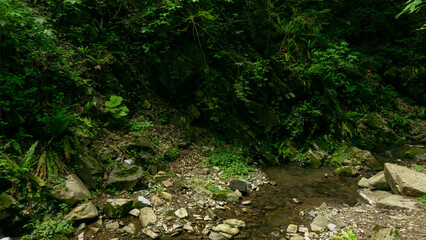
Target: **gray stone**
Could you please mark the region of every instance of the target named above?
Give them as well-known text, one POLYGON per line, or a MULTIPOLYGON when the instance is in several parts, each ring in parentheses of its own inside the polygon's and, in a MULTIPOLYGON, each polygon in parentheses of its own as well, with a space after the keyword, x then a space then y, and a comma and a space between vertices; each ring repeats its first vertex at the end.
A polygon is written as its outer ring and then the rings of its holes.
POLYGON ((112 172, 110 174, 106 183, 107 187, 112 187, 118 190, 126 189, 127 190, 133 189, 136 185, 143 177, 143 171, 141 167, 134 165, 130 166, 125 164, 120 163, 116 163, 113 168, 112 172))
POLYGON ((417 161, 426 161, 426 154, 417 154, 416 156, 415 154, 414 160, 417 161))
POLYGON ((151 208, 147 207, 146 207, 140 210, 139 220, 141 221, 143 227, 145 228, 148 226, 153 225, 157 222, 157 218, 154 212, 151 208))
POLYGON ((206 214, 211 218, 209 219, 216 220, 217 219, 217 215, 209 208, 206 209, 206 214))
POLYGON ((216 232, 211 232, 209 236, 209 239, 212 240, 223 240, 228 239, 228 238, 221 234, 216 232))
POLYGON ((227 224, 218 224, 217 226, 212 228, 213 231, 229 234, 234 235, 238 234, 240 231, 239 229, 231 226, 227 224))
POLYGON ((185 208, 181 208, 177 210, 174 213, 175 216, 181 219, 187 218, 188 217, 188 213, 186 209, 185 208))
POLYGON ((358 182, 358 186, 362 188, 371 188, 371 184, 370 186, 368 179, 364 177, 362 177, 358 182))
POLYGON ((134 235, 136 231, 135 225, 132 223, 130 223, 122 229, 122 231, 132 235, 134 235))
POLYGON ((247 200, 245 201, 244 201, 240 204, 245 205, 249 205, 253 202, 251 200, 247 200))
POLYGON ((379 190, 389 190, 390 188, 386 180, 384 173, 384 171, 381 171, 379 172, 370 178, 368 180, 369 185, 373 188, 379 190))
POLYGON ((4 237, 0 239, 1 240, 12 240, 12 238, 8 237, 4 237))
POLYGON ((213 194, 212 193, 212 192, 201 186, 197 186, 194 190, 194 191, 202 196, 206 197, 211 198, 213 194))
POLYGON ((154 208, 158 208, 164 205, 165 203, 165 201, 161 199, 161 198, 156 195, 155 195, 151 197, 152 205, 153 203, 154 208))
POLYGON ((168 188, 172 186, 172 182, 171 184, 170 180, 164 180, 166 181, 162 181, 162 183, 164 186, 164 187, 168 188))
POLYGON ((90 192, 81 180, 74 174, 70 174, 65 177, 65 183, 64 185, 60 184, 53 186, 52 195, 53 197, 62 201, 68 204, 69 205, 73 205, 86 199, 90 197, 90 192))
POLYGON ((108 199, 104 207, 104 214, 109 218, 120 218, 126 216, 130 210, 132 205, 132 201, 129 199, 108 199))
POLYGON ((384 198, 386 198, 392 195, 391 193, 383 191, 373 191, 369 189, 363 189, 359 191, 360 196, 364 198, 369 204, 373 205, 377 203, 380 200, 384 198))
POLYGON ((128 213, 131 215, 135 217, 138 217, 140 213, 140 210, 138 209, 133 209, 128 213))
POLYGON ((100 164, 95 158, 90 155, 86 153, 82 154, 80 154, 73 156, 73 165, 76 166, 76 174, 88 185, 92 188, 94 189, 98 187, 99 183, 98 179, 102 177, 103 177, 104 171, 104 170, 100 164))
POLYGON ((147 151, 152 150, 152 142, 149 136, 145 135, 144 136, 140 136, 134 140, 128 145, 127 149, 130 151, 134 150, 135 151, 142 151, 146 150, 147 151))
POLYGON ((106 227, 107 231, 114 231, 118 229, 119 227, 119 223, 117 221, 113 221, 111 222, 107 222, 105 225, 105 229, 106 227))
POLYGON ((327 227, 329 231, 331 231, 335 230, 337 226, 335 224, 331 223, 330 223, 326 225, 328 226, 327 227))
POLYGON ((162 171, 159 171, 154 177, 155 182, 160 182, 168 179, 169 177, 166 172, 162 171))
POLYGON ((169 202, 172 202, 173 198, 172 194, 168 193, 168 192, 163 191, 159 193, 159 196, 163 199, 169 202))
POLYGON ((226 219, 228 220, 224 220, 223 223, 231 226, 232 227, 241 228, 239 229, 246 227, 246 223, 242 220, 234 219, 226 219))
POLYGON ((287 228, 286 232, 289 233, 297 233, 298 229, 298 226, 294 224, 290 224, 287 228))
POLYGON ((87 220, 95 218, 98 216, 98 211, 94 204, 92 202, 88 202, 80 205, 71 210, 71 211, 68 215, 68 219, 73 221, 78 220, 87 220))
POLYGON ((380 230, 371 237, 370 240, 401 240, 403 239, 400 234, 396 229, 392 228, 386 228, 380 230))
POLYGON ((291 240, 304 240, 305 238, 301 236, 294 236, 289 239, 291 240))
POLYGON ((142 232, 149 237, 153 239, 155 239, 159 238, 159 234, 156 233, 147 228, 143 228, 145 229, 142 229, 142 232))
POLYGON ((189 233, 193 233, 194 232, 194 228, 189 224, 185 224, 183 227, 183 229, 187 231, 189 233))
POLYGON ((321 215, 318 215, 310 225, 311 226, 311 230, 315 232, 324 232, 329 222, 326 218, 321 215))
POLYGON ((151 206, 151 202, 149 200, 142 196, 138 196, 133 202, 133 203, 132 207, 135 208, 140 208, 138 209, 151 206))
POLYGON ((392 195, 385 198, 383 198, 378 201, 377 200, 376 206, 380 208, 395 209, 417 209, 416 205, 418 204, 418 201, 404 196, 398 195, 392 195))
POLYGON ((78 240, 84 240, 85 231, 84 233, 84 231, 80 233, 77 237, 78 240))
POLYGON ((237 190, 238 190, 242 193, 248 193, 249 189, 248 184, 246 181, 242 180, 231 180, 230 184, 229 185, 230 189, 234 191, 237 190))
POLYGON ((426 193, 426 174, 408 169, 408 168, 394 164, 389 163, 385 163, 385 168, 384 173, 387 181, 392 190, 396 194, 417 197, 421 196, 426 193))

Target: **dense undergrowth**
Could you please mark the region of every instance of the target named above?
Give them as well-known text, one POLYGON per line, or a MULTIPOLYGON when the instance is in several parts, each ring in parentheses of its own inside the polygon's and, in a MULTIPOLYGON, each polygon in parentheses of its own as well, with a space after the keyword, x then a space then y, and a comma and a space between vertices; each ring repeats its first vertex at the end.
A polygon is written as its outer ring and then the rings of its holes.
MULTIPOLYGON (((45 182, 54 181, 63 174, 73 170, 69 160, 79 152, 99 153, 105 136, 138 136, 148 133, 155 124, 196 125, 206 127, 226 142, 245 145, 245 150, 268 163, 295 161, 302 165, 307 164, 301 153, 311 148, 320 148, 330 153, 346 144, 376 150, 385 145, 390 145, 404 137, 421 135, 424 128, 418 121, 426 118, 425 97, 425 31, 421 30, 423 9, 415 14, 404 14, 395 18, 404 8, 404 1, 369 0, 353 1, 291 1, 271 0, 265 1, 227 0, 221 1, 171 0, 138 1, 128 0, 24 1, 0 0, 0 164, 1 168, 0 191, 8 189, 20 200, 43 198, 47 193, 45 182), (155 93, 179 110, 179 118, 172 120, 167 110, 157 108, 151 119, 146 116, 151 104, 146 99, 155 93)), ((208 159, 213 164, 224 167, 229 175, 246 173, 249 169, 241 154, 226 150, 220 150, 208 159)), ((179 157, 178 145, 162 145, 160 140, 169 138, 166 133, 153 139, 158 153, 144 163, 147 168, 155 169, 179 157)), ((118 144, 110 147, 124 156, 141 157, 118 144)), ((110 159, 99 162, 107 169, 111 163, 110 159)), ((194 140, 190 134, 184 138, 194 140)))

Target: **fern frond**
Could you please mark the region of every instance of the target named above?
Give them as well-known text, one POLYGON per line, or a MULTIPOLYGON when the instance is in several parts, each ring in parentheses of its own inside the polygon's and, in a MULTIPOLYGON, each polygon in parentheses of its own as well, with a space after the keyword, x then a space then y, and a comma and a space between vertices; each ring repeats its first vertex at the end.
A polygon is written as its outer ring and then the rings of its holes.
POLYGON ((37 140, 30 148, 27 152, 23 160, 22 161, 22 168, 28 168, 32 165, 32 161, 35 151, 36 146, 37 148, 38 142, 37 140))

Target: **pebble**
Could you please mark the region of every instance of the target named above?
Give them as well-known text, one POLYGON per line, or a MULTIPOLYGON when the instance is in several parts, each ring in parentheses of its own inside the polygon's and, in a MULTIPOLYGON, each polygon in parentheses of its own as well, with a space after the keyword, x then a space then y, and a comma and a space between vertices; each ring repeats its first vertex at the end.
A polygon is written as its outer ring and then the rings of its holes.
POLYGON ((298 226, 294 224, 290 224, 287 228, 287 233, 297 233, 298 227, 298 226))
POLYGON ((242 204, 243 205, 249 205, 253 202, 250 200, 245 200, 247 201, 243 201, 242 204))

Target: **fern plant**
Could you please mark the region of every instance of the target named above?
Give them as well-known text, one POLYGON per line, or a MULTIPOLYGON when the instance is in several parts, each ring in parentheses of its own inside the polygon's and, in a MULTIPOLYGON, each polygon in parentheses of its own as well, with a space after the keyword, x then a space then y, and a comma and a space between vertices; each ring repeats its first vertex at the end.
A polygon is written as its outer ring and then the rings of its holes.
POLYGON ((352 230, 349 229, 345 231, 343 230, 340 232, 342 233, 344 237, 338 236, 333 235, 332 237, 337 239, 346 240, 357 240, 356 236, 355 235, 352 230))

